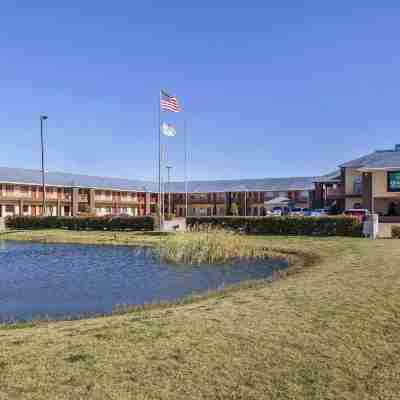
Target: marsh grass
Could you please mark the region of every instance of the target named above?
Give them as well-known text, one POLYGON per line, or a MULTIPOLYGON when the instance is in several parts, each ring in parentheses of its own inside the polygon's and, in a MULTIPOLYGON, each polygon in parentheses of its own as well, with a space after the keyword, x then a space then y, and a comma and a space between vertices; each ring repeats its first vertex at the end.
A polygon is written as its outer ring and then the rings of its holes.
POLYGON ((160 255, 163 261, 178 264, 189 264, 193 265, 208 264, 219 264, 237 261, 261 261, 270 258, 270 254, 265 248, 256 246, 251 242, 248 241, 240 234, 216 228, 201 231, 194 234, 179 234, 167 237, 162 243, 160 250, 160 255))

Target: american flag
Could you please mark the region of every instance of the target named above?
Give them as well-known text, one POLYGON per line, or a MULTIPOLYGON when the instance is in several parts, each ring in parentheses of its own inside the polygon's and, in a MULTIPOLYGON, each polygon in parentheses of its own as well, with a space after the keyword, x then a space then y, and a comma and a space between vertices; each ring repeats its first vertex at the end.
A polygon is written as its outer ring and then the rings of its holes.
POLYGON ((160 106, 162 111, 180 112, 181 108, 176 97, 168 94, 165 91, 161 90, 160 95, 160 106))

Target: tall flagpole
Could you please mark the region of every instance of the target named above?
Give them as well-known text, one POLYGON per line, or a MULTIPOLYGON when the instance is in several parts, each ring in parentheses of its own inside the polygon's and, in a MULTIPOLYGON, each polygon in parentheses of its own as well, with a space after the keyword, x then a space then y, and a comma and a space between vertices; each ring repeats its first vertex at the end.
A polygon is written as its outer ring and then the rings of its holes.
POLYGON ((159 158, 158 167, 158 197, 159 217, 160 229, 161 231, 163 227, 162 214, 162 201, 161 194, 162 196, 161 179, 161 90, 160 90, 158 102, 158 154, 159 158))
POLYGON ((184 173, 185 193, 185 217, 188 217, 188 186, 187 167, 188 156, 187 151, 187 126, 186 119, 184 119, 184 169, 184 173))

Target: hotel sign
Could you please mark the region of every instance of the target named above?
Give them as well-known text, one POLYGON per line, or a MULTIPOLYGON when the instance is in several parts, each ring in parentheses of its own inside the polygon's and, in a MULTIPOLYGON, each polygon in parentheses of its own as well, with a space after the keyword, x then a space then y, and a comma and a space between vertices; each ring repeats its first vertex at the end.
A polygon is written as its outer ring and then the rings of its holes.
POLYGON ((400 192, 400 171, 391 171, 387 173, 387 175, 388 189, 387 187, 388 192, 400 192))

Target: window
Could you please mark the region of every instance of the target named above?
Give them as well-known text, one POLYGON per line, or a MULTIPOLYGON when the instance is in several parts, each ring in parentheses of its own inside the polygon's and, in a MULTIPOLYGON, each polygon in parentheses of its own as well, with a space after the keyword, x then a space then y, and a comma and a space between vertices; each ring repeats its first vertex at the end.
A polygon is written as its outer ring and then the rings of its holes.
POLYGON ((6 185, 6 192, 14 192, 14 185, 6 185))
POLYGON ((205 193, 196 193, 198 194, 194 194, 190 195, 191 200, 206 200, 208 199, 208 195, 205 193))
POLYGON ((360 176, 358 176, 354 178, 353 183, 353 193, 356 194, 361 194, 362 190, 362 177, 360 176))
POLYGON ((14 213, 15 211, 15 206, 13 205, 6 205, 5 210, 8 213, 14 213))
POLYGON ((29 206, 27 205, 23 205, 23 213, 28 213, 29 211, 29 206))
POLYGON ((29 186, 20 186, 20 191, 23 193, 28 193, 29 191, 29 186))
POLYGON ((305 190, 304 191, 300 191, 299 193, 299 197, 302 198, 304 198, 305 199, 309 197, 309 192, 305 190))
POLYGON ((391 171, 387 173, 387 191, 390 192, 400 192, 400 171, 391 171))
POLYGON ((96 196, 101 196, 102 195, 102 191, 100 190, 96 190, 95 193, 96 196))
POLYGON ((225 193, 217 193, 216 196, 216 200, 219 201, 224 201, 225 199, 225 193))

